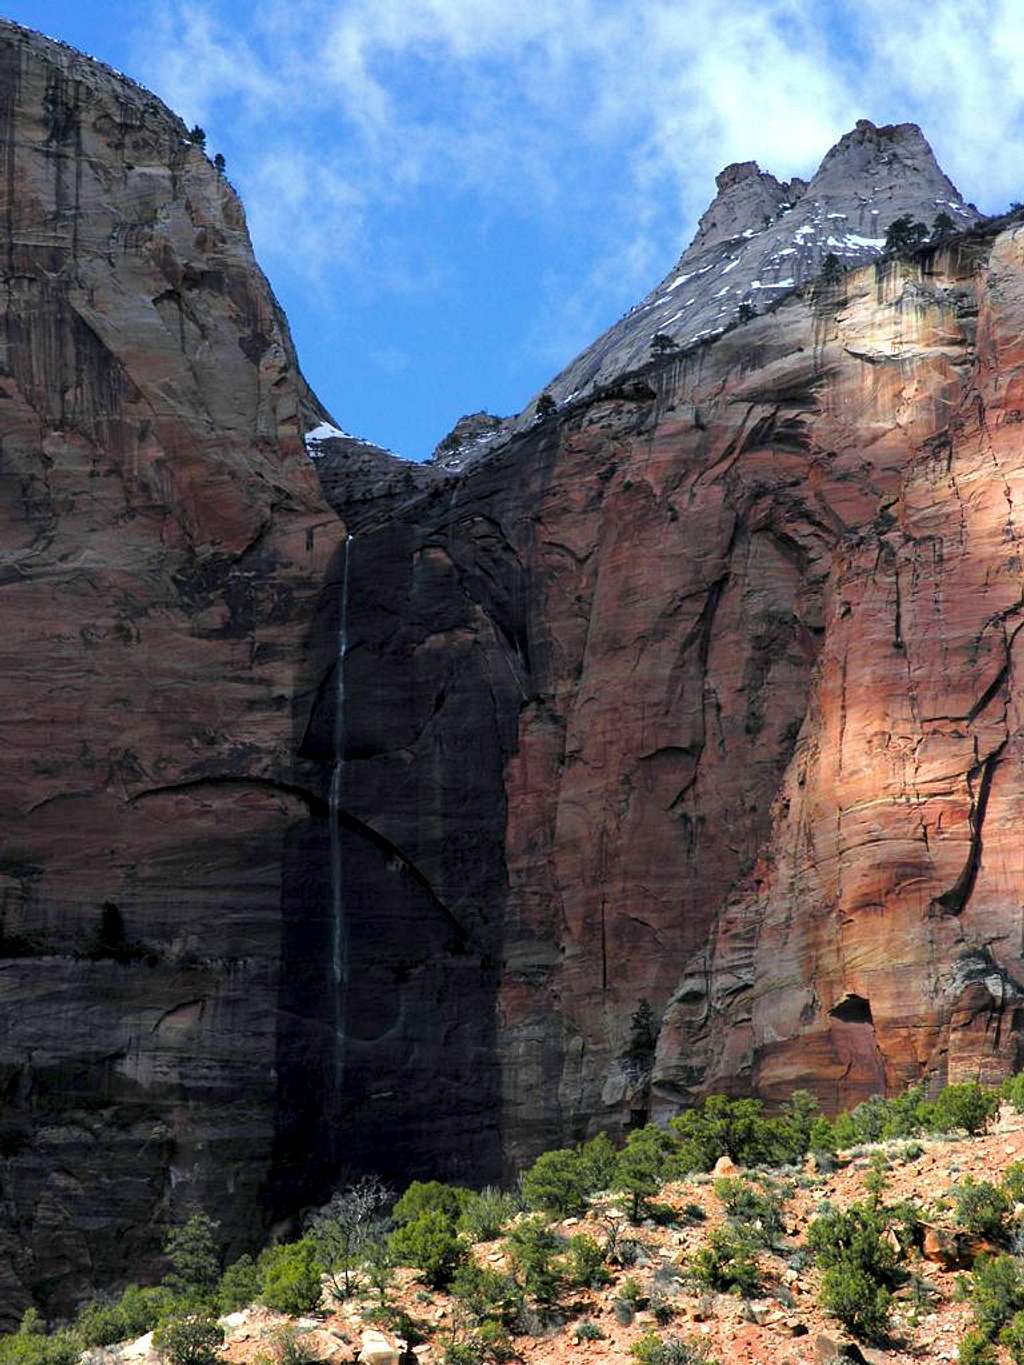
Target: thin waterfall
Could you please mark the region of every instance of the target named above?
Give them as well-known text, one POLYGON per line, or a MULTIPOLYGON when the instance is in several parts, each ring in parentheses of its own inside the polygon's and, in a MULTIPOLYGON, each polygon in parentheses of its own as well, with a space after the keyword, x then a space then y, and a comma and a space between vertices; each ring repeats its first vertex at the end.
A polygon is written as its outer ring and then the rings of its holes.
POLYGON ((344 918, 341 833, 339 821, 343 792, 345 735, 344 718, 345 694, 345 662, 348 646, 348 604, 350 555, 354 536, 349 535, 344 542, 336 667, 336 682, 333 739, 334 762, 329 789, 330 861, 332 913, 332 972, 335 989, 336 1017, 336 1034, 339 1042, 344 1040, 344 992, 347 981, 347 936, 344 918))

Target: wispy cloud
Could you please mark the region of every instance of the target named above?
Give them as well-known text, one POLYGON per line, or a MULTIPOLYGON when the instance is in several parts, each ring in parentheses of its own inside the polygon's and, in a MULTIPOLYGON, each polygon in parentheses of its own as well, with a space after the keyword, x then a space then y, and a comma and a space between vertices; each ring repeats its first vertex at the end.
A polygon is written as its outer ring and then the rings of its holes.
POLYGON ((927 7, 898 0, 731 0, 376 0, 253 0, 240 30, 236 0, 170 0, 158 33, 139 34, 140 72, 169 102, 232 141, 231 173, 248 203, 256 248, 273 269, 277 258, 317 279, 329 267, 382 287, 402 287, 400 209, 410 195, 467 196, 477 214, 524 214, 586 234, 585 257, 572 284, 559 274, 539 283, 537 328, 557 347, 580 345, 625 287, 642 294, 682 248, 713 191, 713 175, 729 160, 753 158, 782 177, 812 171, 830 144, 859 117, 917 120, 965 195, 992 209, 1023 195, 1019 168, 1024 162, 1024 11, 1016 0, 933 0, 927 7))

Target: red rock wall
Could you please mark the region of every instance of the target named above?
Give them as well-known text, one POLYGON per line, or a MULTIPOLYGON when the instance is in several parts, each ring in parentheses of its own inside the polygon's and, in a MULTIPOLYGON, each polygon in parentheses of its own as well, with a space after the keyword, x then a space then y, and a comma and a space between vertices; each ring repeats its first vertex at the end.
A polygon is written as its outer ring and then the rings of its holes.
POLYGON ((867 298, 842 312, 829 348, 846 352, 815 427, 814 446, 874 466, 875 502, 838 505, 835 457, 829 457, 821 490, 846 524, 832 555, 821 657, 797 749, 773 805, 772 828, 751 884, 737 890, 708 950, 690 963, 710 984, 699 1002, 680 999, 671 1007, 659 1065, 667 1090, 684 1077, 680 1058, 697 1053, 704 1085, 744 1083, 771 1097, 806 1084, 832 1106, 920 1078, 997 1080, 1021 1064, 1022 916, 1023 881, 1020 630, 1024 617, 1020 516, 1024 471, 1020 400, 1024 282, 1021 230, 1016 227, 960 261, 937 260, 923 278, 883 286, 879 308, 867 298))
POLYGON ((336 494, 380 506, 341 558, 343 523, 323 502, 300 435, 324 416, 298 371, 285 323, 253 259, 237 198, 157 100, 68 50, 0 24, 3 297, 0 390, 0 737, 3 741, 0 973, 0 1304, 13 1320, 33 1289, 51 1306, 156 1265, 159 1229, 195 1201, 214 1209, 235 1252, 321 1192, 344 1161, 390 1174, 488 1178, 553 1144, 669 1111, 714 1088, 780 1097, 803 1084, 833 1107, 920 1077, 1000 1076, 1019 1062, 1022 902, 1020 653, 1021 347, 1024 294, 1020 228, 983 231, 912 265, 862 270, 829 289, 811 288, 690 355, 665 359, 534 426, 457 479, 414 499, 335 469, 336 494), (341 738, 339 870, 347 972, 335 990, 327 779, 341 738), (648 998, 662 1024, 652 1074, 631 1053, 631 1015, 648 998), (339 721, 338 626, 347 581, 348 646, 339 721))
MULTIPOLYGON (((449 577, 432 579, 431 612, 461 601, 459 630, 427 632, 436 669, 473 656, 487 676, 516 676, 517 697, 480 687, 456 714, 439 709, 414 743, 393 746, 378 713, 374 764, 416 783, 420 801, 398 808, 380 792, 361 812, 443 886, 446 905, 466 909, 466 871, 443 852, 451 843, 503 849, 504 885, 487 884, 501 925, 493 1065, 501 1081, 501 1152, 512 1166, 548 1144, 671 1110, 710 1089, 754 1090, 773 1100, 805 1084, 830 1108, 921 1076, 999 1075, 1017 1063, 1021 842, 1014 836, 1018 782, 1010 648, 1022 594, 1013 504, 1020 441, 1014 378, 1019 245, 1014 231, 972 239, 921 264, 862 270, 832 289, 809 290, 696 354, 650 369, 642 383, 575 406, 465 476, 455 492, 405 511, 449 577), (430 817, 432 782, 453 780, 456 738, 498 726, 512 703, 519 718, 465 803, 430 817), (630 1017, 644 997, 664 1016, 652 1084, 630 1057, 630 1017), (496 585, 514 606, 515 628, 501 629, 496 585), (481 570, 482 544, 502 547, 481 570)), ((396 543, 369 532, 358 551, 366 612, 418 615, 417 594, 393 594, 396 543)), ((423 676, 371 646, 364 662, 394 713, 415 704, 423 676)), ((361 639, 370 628, 357 600, 353 628, 361 639)))
POLYGON ((0 240, 5 286, 0 305, 0 599, 0 741, 4 779, 0 787, 0 1321, 15 1320, 32 1286, 49 1306, 65 1306, 96 1285, 152 1272, 161 1227, 195 1200, 209 1203, 237 1251, 261 1233, 289 1173, 292 1130, 313 1131, 294 1073, 302 1054, 294 996, 307 960, 319 961, 324 934, 314 871, 296 867, 292 851, 309 826, 316 790, 297 783, 295 757, 316 662, 308 637, 323 581, 344 529, 322 501, 300 435, 317 408, 298 372, 286 326, 252 256, 240 203, 173 116, 151 96, 64 48, 0 25, 0 240), (105 905, 137 951, 94 960, 105 905), (300 942, 282 968, 288 934, 300 942))

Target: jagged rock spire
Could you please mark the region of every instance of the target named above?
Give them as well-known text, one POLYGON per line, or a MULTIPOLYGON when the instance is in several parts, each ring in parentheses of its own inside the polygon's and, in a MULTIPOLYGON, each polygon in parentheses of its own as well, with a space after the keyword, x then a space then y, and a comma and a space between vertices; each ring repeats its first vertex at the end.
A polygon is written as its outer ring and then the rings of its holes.
POLYGON ((818 274, 827 255, 834 253, 845 266, 858 265, 881 254, 887 225, 905 213, 930 225, 941 211, 965 227, 980 217, 941 170, 919 126, 911 123, 878 126, 863 118, 829 150, 812 179, 782 182, 752 161, 729 164, 716 178, 717 196, 702 216, 695 237, 674 268, 646 299, 588 348, 547 387, 559 402, 595 383, 607 382, 649 358, 652 338, 661 333, 682 348, 717 334, 744 310, 761 311, 767 302, 818 274))

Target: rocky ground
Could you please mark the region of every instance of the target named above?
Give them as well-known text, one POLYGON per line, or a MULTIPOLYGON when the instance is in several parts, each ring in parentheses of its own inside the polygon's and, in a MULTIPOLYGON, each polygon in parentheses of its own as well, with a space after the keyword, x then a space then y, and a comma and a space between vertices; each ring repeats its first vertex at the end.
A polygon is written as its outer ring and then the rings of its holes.
MULTIPOLYGON (((790 1181, 794 1188, 784 1212, 785 1231, 777 1253, 760 1252, 763 1296, 750 1300, 704 1292, 689 1280, 686 1266, 724 1216, 710 1174, 667 1185, 657 1201, 679 1215, 674 1223, 647 1221, 627 1231, 643 1245, 636 1265, 611 1269, 612 1281, 603 1289, 570 1292, 545 1330, 512 1339, 518 1358, 530 1365, 563 1365, 571 1361, 631 1359, 630 1346, 649 1331, 702 1344, 717 1365, 822 1365, 845 1359, 902 1365, 955 1361, 960 1340, 973 1324, 970 1306, 958 1299, 957 1284, 965 1265, 949 1266, 951 1214, 941 1207, 944 1194, 966 1177, 997 1182, 1008 1165, 1024 1159, 1024 1116, 1005 1109, 988 1134, 974 1138, 931 1138, 866 1147, 840 1155, 837 1170, 826 1174, 809 1167, 790 1181), (843 1207, 867 1197, 865 1182, 873 1152, 884 1151, 890 1163, 884 1201, 916 1200, 928 1220, 923 1248, 913 1254, 907 1269, 929 1285, 931 1302, 915 1304, 910 1286, 898 1291, 892 1338, 885 1348, 860 1346, 847 1356, 848 1336, 816 1306, 820 1274, 795 1256, 822 1201, 843 1207), (672 1304, 674 1318, 660 1326, 651 1311, 640 1311, 626 1324, 615 1311, 626 1279, 631 1277, 672 1304), (587 1320, 603 1332, 603 1339, 577 1341, 576 1328, 587 1320), (682 1211, 695 1204, 704 1210, 706 1221, 696 1221, 682 1211)), ((375 1295, 331 1306, 321 1317, 293 1319, 257 1306, 222 1319, 226 1332, 225 1357, 236 1365, 279 1358, 282 1329, 298 1328, 304 1353, 331 1362, 359 1359, 379 1365, 397 1364, 407 1343, 374 1322, 375 1295)), ((423 1365, 443 1361, 446 1345, 460 1322, 460 1303, 446 1293, 426 1289, 411 1270, 400 1270, 387 1301, 416 1320, 423 1338, 410 1352, 423 1365)), ((615 1205, 608 1199, 598 1200, 585 1217, 564 1219, 555 1227, 567 1237, 585 1231, 603 1244, 615 1205)), ((475 1246, 472 1253, 483 1265, 508 1269, 506 1246, 501 1239, 475 1246)), ((149 1338, 103 1355, 143 1363, 149 1355, 149 1338)))

